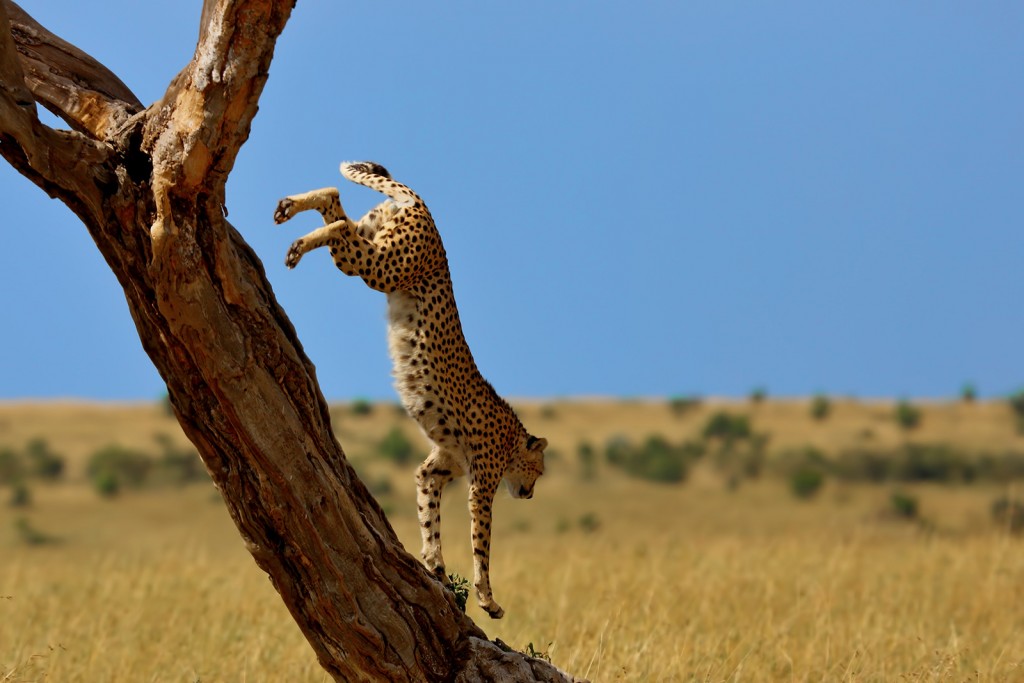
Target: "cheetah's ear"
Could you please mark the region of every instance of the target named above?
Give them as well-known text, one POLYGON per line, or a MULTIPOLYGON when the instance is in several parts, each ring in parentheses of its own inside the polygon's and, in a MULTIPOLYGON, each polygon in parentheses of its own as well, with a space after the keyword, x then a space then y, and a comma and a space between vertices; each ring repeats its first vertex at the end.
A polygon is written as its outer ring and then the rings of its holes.
POLYGON ((538 452, 545 450, 548 444, 547 439, 535 437, 531 435, 527 440, 527 450, 538 452))

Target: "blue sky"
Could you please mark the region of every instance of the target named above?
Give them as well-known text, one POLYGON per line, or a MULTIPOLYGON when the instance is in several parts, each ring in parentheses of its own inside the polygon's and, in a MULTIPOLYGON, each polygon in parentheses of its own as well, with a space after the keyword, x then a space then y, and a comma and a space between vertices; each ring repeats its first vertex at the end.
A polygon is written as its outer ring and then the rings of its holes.
MULTIPOLYGON (((277 197, 318 187, 338 185, 350 214, 369 208, 379 197, 337 175, 339 160, 375 159, 426 198, 445 239, 465 332, 482 371, 503 394, 520 397, 588 396, 743 395, 760 386, 773 395, 952 396, 969 381, 986 397, 1024 387, 1024 89, 1024 4, 1008 2, 724 3, 637 2, 395 3, 300 1, 279 44, 257 118, 228 185, 230 219, 263 258, 269 279, 297 329, 327 398, 393 398, 385 340, 384 297, 336 271, 326 254, 311 253, 294 272, 282 266, 288 243, 317 224, 313 215, 276 228, 271 219, 277 197)), ((5 324, 0 361, 0 398, 59 397, 150 399, 164 388, 141 348, 119 286, 72 213, 1 164, 0 299, 5 324)), ((111 1, 103 13, 71 0, 23 1, 23 6, 50 29, 94 55, 123 78, 145 104, 157 99, 194 50, 200 3, 111 1)))

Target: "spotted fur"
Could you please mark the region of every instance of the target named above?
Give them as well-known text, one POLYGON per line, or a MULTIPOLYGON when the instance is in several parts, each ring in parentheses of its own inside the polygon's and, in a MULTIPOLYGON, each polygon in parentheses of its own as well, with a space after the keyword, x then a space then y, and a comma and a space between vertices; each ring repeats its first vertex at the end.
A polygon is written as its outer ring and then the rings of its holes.
POLYGON ((425 565, 441 580, 448 583, 441 547, 440 504, 443 489, 453 478, 468 476, 475 587, 479 605, 494 618, 500 618, 504 611, 493 599, 489 578, 492 507, 498 484, 504 479, 513 498, 532 498, 536 480, 543 472, 546 440, 529 434, 507 402, 502 399, 480 373, 464 337, 454 297, 445 250, 432 217, 422 199, 408 187, 393 180, 385 168, 372 162, 342 163, 342 176, 389 196, 355 223, 347 217, 340 203, 338 189, 326 188, 282 199, 275 210, 274 221, 281 224, 303 210, 317 210, 326 224, 292 243, 285 264, 293 269, 306 252, 327 245, 336 266, 345 274, 359 277, 369 286, 388 295, 388 344, 394 367, 395 385, 405 408, 434 446, 416 473, 417 499, 425 565))

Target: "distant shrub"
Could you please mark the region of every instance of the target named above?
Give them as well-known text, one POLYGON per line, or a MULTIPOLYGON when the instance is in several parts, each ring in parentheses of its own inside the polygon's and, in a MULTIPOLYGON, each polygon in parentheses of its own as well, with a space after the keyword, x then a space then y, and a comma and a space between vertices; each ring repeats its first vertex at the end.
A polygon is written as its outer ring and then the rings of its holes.
POLYGON ((808 464, 799 467, 791 473, 789 481, 792 493, 799 499, 809 499, 815 496, 823 485, 825 480, 825 475, 821 470, 808 464))
POLYGON ((661 436, 651 435, 640 448, 632 446, 630 442, 620 437, 611 439, 606 449, 607 462, 632 476, 650 481, 666 483, 676 483, 685 480, 688 472, 689 462, 703 454, 703 446, 697 443, 689 442, 679 445, 672 445, 661 436))
POLYGON ((116 473, 110 471, 106 471, 93 476, 92 480, 94 488, 101 497, 109 499, 118 496, 121 490, 121 483, 116 473))
POLYGON ((0 484, 10 484, 21 481, 26 474, 26 468, 22 458, 14 449, 6 448, 0 448, 0 484))
POLYGON ((921 419, 921 411, 915 406, 907 400, 902 400, 897 403, 894 412, 894 418, 899 426, 905 430, 911 430, 919 426, 921 419))
POLYGON ((841 451, 833 464, 833 472, 838 479, 854 482, 880 483, 891 478, 893 466, 894 456, 877 450, 866 448, 855 448, 841 451))
POLYGON ((540 417, 544 419, 549 420, 553 419, 557 417, 557 410, 554 405, 548 403, 541 406, 540 411, 540 417))
POLYGON ((975 460, 975 468, 979 479, 984 479, 999 482, 1004 482, 1019 479, 1024 479, 1024 453, 1016 451, 1008 451, 996 456, 989 454, 983 454, 975 460))
POLYGON ((367 488, 375 498, 392 495, 393 489, 393 485, 392 480, 388 477, 383 475, 375 478, 365 478, 361 479, 366 483, 367 488))
POLYGON ((767 391, 762 387, 756 387, 749 393, 749 399, 751 403, 758 404, 762 403, 766 399, 767 395, 767 391))
POLYGON ((806 446, 801 448, 793 449, 782 452, 773 460, 772 469, 786 479, 793 494, 797 497, 803 499, 813 497, 824 483, 826 472, 830 469, 830 464, 823 452, 811 446, 806 446))
POLYGON ((893 478, 901 481, 914 482, 930 481, 934 482, 973 481, 976 470, 961 453, 944 444, 906 444, 898 452, 893 464, 893 478))
POLYGON ((162 451, 157 461, 157 470, 161 479, 171 484, 182 485, 195 482, 208 482, 210 478, 207 470, 197 451, 191 446, 183 447, 176 445, 172 438, 166 434, 158 434, 153 437, 162 451))
POLYGON ((903 492, 898 491, 892 493, 890 497, 890 510, 898 518, 911 520, 917 519, 919 511, 919 505, 917 497, 903 492))
POLYGON ((86 474, 95 482, 112 477, 116 479, 118 487, 123 486, 131 488, 141 487, 145 482, 152 469, 154 462, 150 456, 140 451, 122 447, 118 445, 109 445, 94 452, 90 457, 86 466, 86 474))
POLYGON ((891 450, 883 450, 877 447, 860 447, 842 451, 829 466, 828 471, 839 479, 852 482, 880 483, 886 481, 911 482, 970 483, 978 480, 1001 482, 1024 478, 1024 453, 1010 451, 1000 454, 968 454, 947 444, 915 443, 900 446, 891 450))
POLYGON ((41 438, 35 438, 28 442, 25 448, 25 455, 31 475, 46 480, 57 480, 63 475, 65 467, 64 458, 51 450, 47 442, 41 438))
POLYGON ((635 456, 627 471, 636 476, 652 481, 671 483, 680 482, 686 479, 689 461, 700 448, 686 443, 681 446, 673 446, 660 437, 651 437, 645 444, 644 448, 635 456))
POLYGON ((628 437, 621 435, 615 435, 607 441, 605 449, 605 458, 607 463, 612 466, 621 467, 626 463, 634 449, 632 443, 628 437))
POLYGON ((705 439, 718 439, 726 443, 731 443, 737 440, 749 438, 752 433, 748 416, 742 415, 734 415, 725 411, 719 411, 710 416, 704 427, 702 434, 705 439))
POLYGON ((350 405, 351 414, 359 416, 365 416, 370 415, 373 411, 373 406, 371 402, 364 398, 355 398, 350 405))
POLYGON ((393 426, 378 445, 378 451, 382 456, 398 465, 403 466, 410 464, 415 458, 414 447, 412 443, 406 436, 403 430, 397 426, 393 426))
POLYGON ((35 528, 26 517, 19 517, 14 520, 15 531, 19 541, 27 545, 36 546, 51 544, 56 543, 58 539, 35 528))
POLYGON ((991 508, 991 514, 994 522, 1002 528, 1014 533, 1019 533, 1024 532, 1024 502, 1010 498, 1006 496, 1002 496, 993 502, 991 508))
POLYGON ((744 480, 760 478, 767 461, 767 446, 770 440, 769 435, 764 433, 753 433, 748 440, 736 442, 724 442, 718 450, 713 451, 713 462, 718 472, 724 475, 728 490, 737 490, 744 480))
POLYGON ((1024 417, 1024 389, 1021 389, 1008 397, 1008 403, 1015 414, 1021 417, 1024 417))
POLYGON ((588 512, 581 516, 578 521, 578 524, 581 530, 587 533, 592 533, 598 530, 601 525, 600 521, 596 514, 592 512, 588 512))
POLYGON ((812 418, 817 421, 821 421, 825 419, 830 415, 832 406, 829 398, 823 394, 817 394, 812 399, 809 411, 812 418))
POLYGON ((10 507, 18 508, 29 507, 32 503, 32 498, 31 491, 25 482, 17 482, 12 485, 11 490, 11 495, 8 502, 10 507))
POLYGON ((977 397, 976 389, 973 383, 966 383, 961 387, 960 396, 962 401, 966 403, 973 403, 977 397))
POLYGON ((1018 432, 1024 434, 1024 389, 1020 389, 1008 398, 1008 403, 1016 418, 1018 432))
POLYGON ((672 412, 677 416, 681 416, 694 409, 700 405, 701 401, 699 397, 684 395, 675 395, 669 398, 669 406, 672 412))
POLYGON ((596 477, 596 454, 593 446, 588 442, 581 442, 577 448, 577 456, 580 468, 580 478, 587 481, 592 480, 596 477))

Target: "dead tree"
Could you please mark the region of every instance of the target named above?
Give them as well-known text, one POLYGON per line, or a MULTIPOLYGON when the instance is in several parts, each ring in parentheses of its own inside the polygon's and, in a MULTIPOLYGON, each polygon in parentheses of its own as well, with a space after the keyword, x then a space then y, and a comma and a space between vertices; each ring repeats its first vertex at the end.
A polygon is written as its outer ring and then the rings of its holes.
POLYGON ((225 184, 241 145, 247 138, 278 38, 295 3, 276 0, 204 0, 198 44, 191 62, 171 81, 162 99, 146 108, 115 75, 88 55, 45 29, 13 2, 0 0, 6 11, 0 13, 0 155, 48 194, 66 204, 82 221, 122 287, 145 351, 166 383, 175 415, 202 457, 255 561, 269 576, 324 667, 337 681, 557 681, 572 680, 547 663, 498 648, 456 605, 452 596, 405 552, 379 506, 351 469, 334 437, 325 400, 291 323, 276 301, 258 257, 225 218, 225 184), (72 130, 56 130, 39 121, 37 102, 68 124, 72 130))

